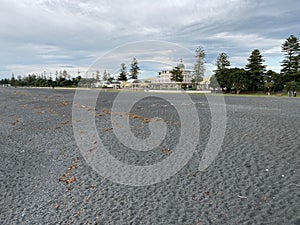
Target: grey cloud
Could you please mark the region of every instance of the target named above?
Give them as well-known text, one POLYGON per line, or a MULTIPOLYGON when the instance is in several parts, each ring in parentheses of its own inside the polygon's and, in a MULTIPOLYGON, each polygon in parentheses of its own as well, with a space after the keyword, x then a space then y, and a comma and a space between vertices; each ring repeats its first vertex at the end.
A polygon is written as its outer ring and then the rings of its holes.
MULTIPOLYGON (((267 1, 249 0, 231 0, 199 1, 195 0, 179 1, 150 1, 146 0, 136 1, 127 1, 91 0, 83 1, 75 0, 71 1, 63 0, 26 0, 22 1, 12 0, 2 0, 1 5, 2 12, 0 16, 0 68, 8 68, 20 71, 24 68, 23 73, 27 73, 27 69, 32 67, 37 68, 39 64, 42 71, 46 68, 53 68, 59 65, 75 65, 86 68, 96 59, 117 46, 131 42, 149 40, 158 40, 174 42, 187 48, 193 52, 199 45, 203 47, 207 53, 207 63, 213 63, 219 52, 224 51, 230 55, 234 65, 243 66, 252 48, 259 48, 266 53, 266 57, 275 57, 276 60, 268 60, 273 63, 282 55, 278 48, 284 39, 291 34, 299 34, 299 26, 300 20, 298 16, 300 6, 297 1, 289 0, 283 2, 278 0, 267 1)), ((7 72, 3 69, 0 73, 0 77, 10 75, 12 71, 7 72)))

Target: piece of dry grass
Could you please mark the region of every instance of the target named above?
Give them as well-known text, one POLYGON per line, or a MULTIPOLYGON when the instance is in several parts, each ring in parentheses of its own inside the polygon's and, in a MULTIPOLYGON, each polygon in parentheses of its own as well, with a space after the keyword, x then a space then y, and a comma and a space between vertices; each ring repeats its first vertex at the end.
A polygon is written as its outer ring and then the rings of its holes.
POLYGON ((110 131, 114 129, 111 127, 109 128, 104 128, 101 130, 105 132, 110 131))
POLYGON ((10 123, 10 124, 14 126, 19 124, 20 122, 19 118, 18 120, 17 118, 14 122, 10 123))
POLYGON ((162 151, 161 152, 166 155, 170 153, 172 150, 168 148, 164 148, 160 150, 162 151))
POLYGON ((71 190, 70 187, 71 184, 76 182, 78 180, 73 176, 71 176, 72 171, 78 167, 78 163, 80 162, 80 158, 78 156, 75 160, 75 164, 74 162, 70 167, 69 166, 66 172, 62 175, 59 178, 59 182, 63 182, 67 187, 66 191, 70 191, 71 190))
POLYGON ((70 101, 65 100, 57 104, 58 107, 59 105, 60 107, 65 106, 71 105, 73 103, 70 101))

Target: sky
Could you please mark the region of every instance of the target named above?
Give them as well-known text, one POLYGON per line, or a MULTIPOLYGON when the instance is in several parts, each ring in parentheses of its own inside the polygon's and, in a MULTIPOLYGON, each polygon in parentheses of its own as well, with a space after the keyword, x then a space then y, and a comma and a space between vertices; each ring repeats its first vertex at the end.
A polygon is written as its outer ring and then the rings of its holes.
POLYGON ((10 78, 12 74, 23 76, 30 73, 43 73, 48 76, 58 71, 67 70, 73 77, 79 73, 86 76, 96 70, 102 71, 106 70, 112 74, 117 74, 121 63, 125 62, 128 68, 133 57, 137 58, 141 70, 140 78, 156 76, 158 71, 173 67, 182 58, 187 69, 193 69, 194 53, 197 47, 202 47, 206 54, 206 76, 212 75, 217 56, 222 52, 227 53, 231 62, 231 67, 244 67, 252 50, 259 49, 264 57, 268 69, 280 72, 280 63, 284 57, 281 51, 281 44, 292 34, 299 38, 300 30, 300 3, 296 0, 270 0, 266 1, 258 0, 167 0, 161 1, 147 0, 13 0, 0 0, 0 78, 10 78))

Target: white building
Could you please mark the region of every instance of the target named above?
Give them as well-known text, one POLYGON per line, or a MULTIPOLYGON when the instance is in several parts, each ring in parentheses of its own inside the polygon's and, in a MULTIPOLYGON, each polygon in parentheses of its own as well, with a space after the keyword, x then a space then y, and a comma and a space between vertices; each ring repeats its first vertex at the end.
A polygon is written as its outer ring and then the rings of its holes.
POLYGON ((171 80, 172 75, 171 71, 166 70, 159 72, 159 73, 158 77, 154 78, 152 82, 149 86, 152 88, 157 89, 176 89, 180 88, 180 84, 188 86, 186 87, 192 86, 193 72, 194 71, 189 70, 185 70, 185 67, 181 59, 180 62, 177 66, 183 71, 183 81, 179 83, 175 83, 177 82, 171 80))
MULTIPOLYGON (((153 82, 151 83, 159 83, 161 84, 172 83, 176 84, 176 82, 171 80, 172 75, 170 71, 165 70, 160 72, 157 78, 154 78, 153 82)), ((181 83, 192 83, 192 71, 186 70, 184 70, 183 73, 183 82, 181 83)))
POLYGON ((148 87, 148 83, 141 81, 143 80, 133 79, 129 79, 128 81, 124 82, 124 88, 128 88, 137 89, 139 88, 143 89, 148 87))

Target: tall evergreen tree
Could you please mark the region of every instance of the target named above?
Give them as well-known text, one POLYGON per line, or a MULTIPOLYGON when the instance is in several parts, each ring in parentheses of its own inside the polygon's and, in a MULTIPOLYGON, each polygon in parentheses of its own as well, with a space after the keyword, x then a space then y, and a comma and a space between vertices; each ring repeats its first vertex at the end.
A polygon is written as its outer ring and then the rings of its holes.
POLYGON ((120 73, 118 79, 120 81, 127 81, 127 69, 125 63, 122 63, 121 66, 120 73))
POLYGON ((14 76, 14 73, 12 73, 12 76, 10 82, 11 86, 16 86, 17 81, 16 80, 14 76))
POLYGON ((139 68, 137 59, 135 58, 133 58, 131 65, 130 73, 131 77, 129 78, 134 79, 138 79, 138 76, 140 68, 139 68))
POLYGON ((222 52, 223 53, 220 53, 216 61, 217 70, 215 71, 221 71, 221 70, 226 68, 226 67, 230 66, 230 63, 228 55, 226 53, 222 52))
POLYGON ((66 79, 68 76, 68 74, 66 70, 63 70, 62 76, 66 79))
POLYGON ((254 91, 258 89, 256 88, 263 88, 264 79, 264 75, 266 70, 266 66, 262 64, 265 60, 264 61, 263 57, 258 49, 254 49, 248 59, 248 64, 246 65, 246 69, 248 72, 251 80, 252 86, 252 90, 254 91))
POLYGON ((295 76, 300 70, 300 62, 299 64, 300 58, 300 43, 299 39, 296 36, 292 35, 291 36, 287 38, 285 42, 282 45, 282 52, 284 52, 285 58, 282 63, 282 67, 283 67, 281 71, 285 76, 287 81, 295 80, 295 76))
POLYGON ((176 66, 170 71, 171 75, 171 80, 177 82, 183 82, 183 72, 182 68, 178 67, 180 66, 176 66))
POLYGON ((218 56, 215 64, 217 68, 215 71, 215 74, 213 79, 215 79, 214 82, 218 82, 220 87, 223 89, 226 88, 228 88, 229 84, 229 79, 227 71, 228 70, 227 67, 230 66, 230 63, 228 55, 225 53, 223 52, 218 55, 218 56))
POLYGON ((195 62, 194 69, 194 81, 197 83, 202 81, 204 76, 205 70, 205 63, 204 59, 206 55, 204 50, 200 47, 198 47, 195 52, 196 64, 195 62))
POLYGON ((114 79, 108 71, 107 74, 107 81, 112 82, 114 79))
POLYGON ((104 70, 102 78, 103 81, 108 81, 108 78, 109 80, 108 74, 106 70, 104 70))
POLYGON ((95 76, 96 80, 96 81, 100 81, 100 71, 98 70, 96 70, 96 78, 95 76))

